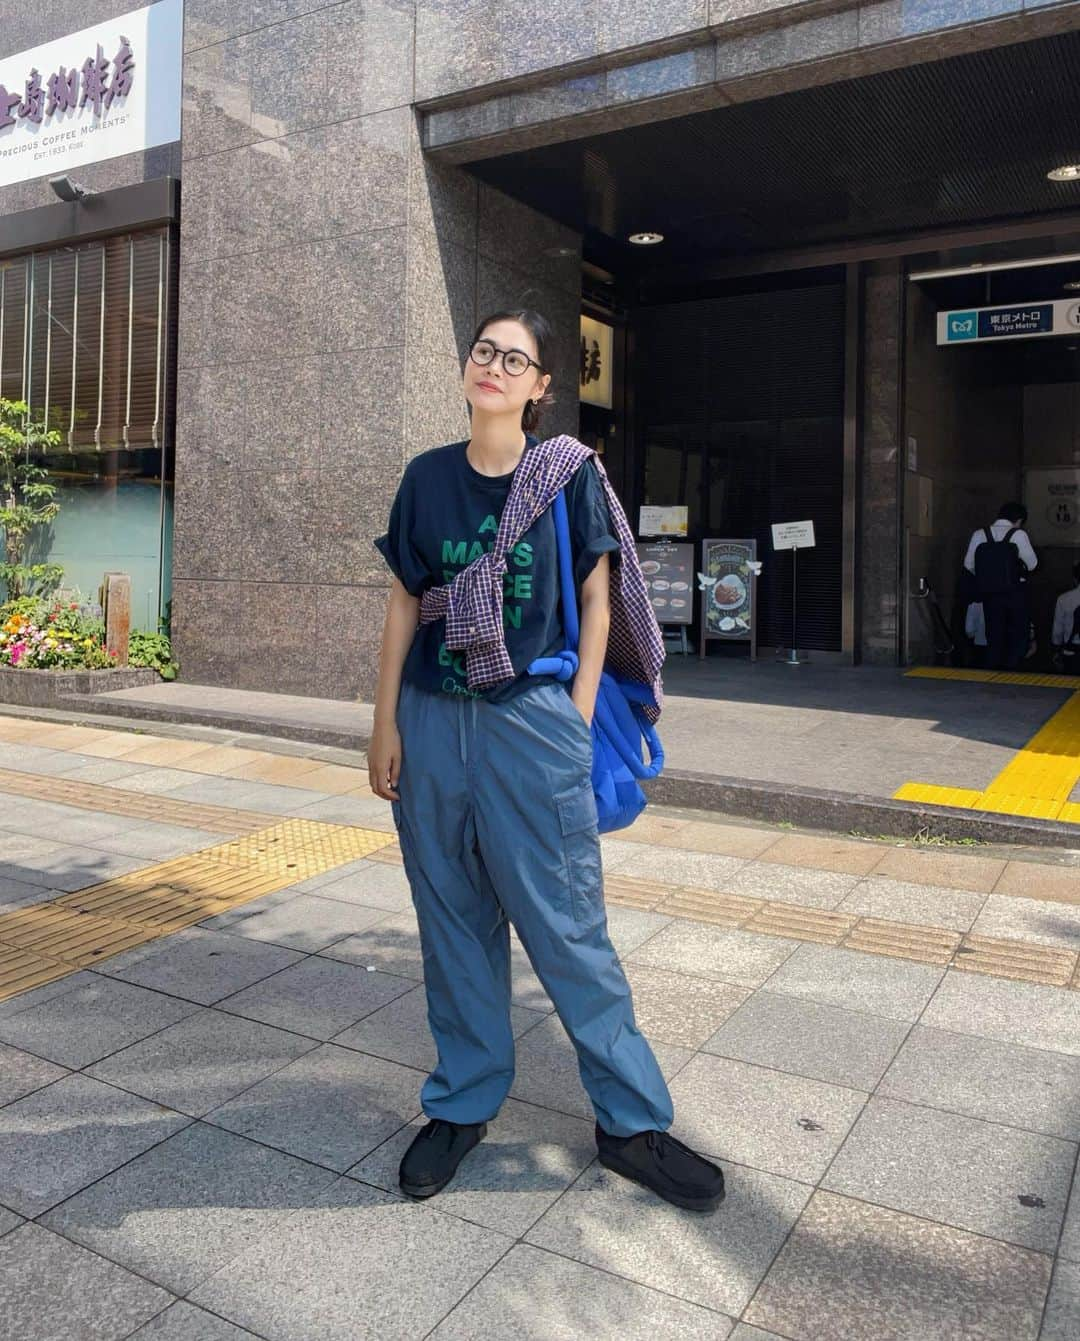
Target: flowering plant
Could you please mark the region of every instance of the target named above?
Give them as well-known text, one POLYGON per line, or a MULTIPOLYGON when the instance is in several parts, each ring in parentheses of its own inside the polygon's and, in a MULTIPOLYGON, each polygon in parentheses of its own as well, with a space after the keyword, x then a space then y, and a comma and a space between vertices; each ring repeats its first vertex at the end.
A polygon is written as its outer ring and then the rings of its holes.
POLYGON ((100 669, 117 665, 117 655, 105 647, 103 634, 80 611, 77 602, 54 604, 46 609, 10 609, 17 605, 27 606, 30 602, 22 601, 0 607, 0 666, 29 669, 100 669))
MULTIPOLYGON (((34 596, 23 596, 0 604, 0 667, 44 669, 106 669, 118 666, 118 655, 106 645, 106 633, 100 607, 81 602, 76 588, 69 595, 60 593, 47 600, 34 596)), ((165 681, 177 678, 179 663, 174 659, 166 621, 161 621, 160 632, 153 633, 132 629, 129 636, 128 666, 155 669, 165 681)))
POLYGON ((63 578, 63 567, 44 561, 28 562, 39 530, 47 534, 61 507, 54 497, 57 490, 41 460, 60 446, 62 439, 58 431, 48 428, 44 420, 34 420, 27 402, 0 397, 0 578, 9 598, 18 598, 34 590, 40 597, 54 590, 63 578))

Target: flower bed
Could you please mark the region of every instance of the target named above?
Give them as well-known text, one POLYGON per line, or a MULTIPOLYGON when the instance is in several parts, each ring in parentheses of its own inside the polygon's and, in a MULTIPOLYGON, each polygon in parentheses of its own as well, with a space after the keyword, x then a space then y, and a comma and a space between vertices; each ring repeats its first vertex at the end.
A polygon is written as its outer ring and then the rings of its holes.
POLYGON ((167 636, 132 630, 129 640, 128 666, 117 666, 117 654, 106 646, 105 629, 99 608, 80 605, 78 600, 23 597, 0 606, 0 702, 32 706, 54 705, 68 695, 82 695, 158 683, 161 679, 174 680, 179 667, 172 657, 171 645, 167 636))
POLYGON ((27 669, 107 669, 117 664, 117 655, 106 648, 102 634, 89 628, 91 621, 81 614, 77 602, 56 604, 46 611, 28 602, 11 602, 25 609, 13 608, 0 625, 0 666, 27 669))
POLYGON ((156 670, 132 667, 92 670, 53 670, 13 669, 8 666, 0 666, 0 703, 32 707, 63 707, 65 698, 159 684, 162 678, 156 670))

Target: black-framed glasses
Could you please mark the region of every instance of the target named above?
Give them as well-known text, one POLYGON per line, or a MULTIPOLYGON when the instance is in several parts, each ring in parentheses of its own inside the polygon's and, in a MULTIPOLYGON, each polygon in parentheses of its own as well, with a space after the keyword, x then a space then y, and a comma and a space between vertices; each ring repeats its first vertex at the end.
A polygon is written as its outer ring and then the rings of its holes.
POLYGON ((533 366, 543 373, 543 367, 520 349, 503 350, 489 340, 481 339, 474 343, 468 353, 473 362, 482 367, 490 365, 498 354, 502 356, 502 367, 509 376, 516 377, 526 372, 529 366, 533 366))

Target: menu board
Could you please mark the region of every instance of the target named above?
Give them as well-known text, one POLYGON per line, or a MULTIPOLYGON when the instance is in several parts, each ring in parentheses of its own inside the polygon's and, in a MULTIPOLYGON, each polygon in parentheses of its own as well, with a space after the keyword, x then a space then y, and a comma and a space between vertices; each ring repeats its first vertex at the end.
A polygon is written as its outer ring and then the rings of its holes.
POLYGON ((691 624, 693 615, 694 545, 668 542, 645 543, 637 542, 636 549, 649 592, 649 598, 659 624, 691 624))
POLYGON ((705 644, 708 639, 751 642, 751 658, 756 657, 756 581, 749 564, 756 561, 756 540, 707 539, 703 541, 701 574, 705 584, 701 591, 702 613, 701 656, 705 656, 705 644))

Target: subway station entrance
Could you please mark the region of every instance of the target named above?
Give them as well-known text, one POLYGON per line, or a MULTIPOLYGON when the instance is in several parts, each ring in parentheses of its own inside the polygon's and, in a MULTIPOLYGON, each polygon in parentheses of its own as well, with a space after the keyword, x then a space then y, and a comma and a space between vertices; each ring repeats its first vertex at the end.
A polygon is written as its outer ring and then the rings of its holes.
POLYGON ((1077 585, 1072 569, 1080 555, 1080 236, 1059 238, 1064 254, 1013 260, 989 247, 964 266, 914 268, 909 275, 906 330, 904 476, 907 660, 948 659, 955 666, 980 666, 985 633, 962 570, 963 558, 973 531, 991 524, 1001 506, 1015 499, 1028 509, 1027 530, 1039 562, 1026 584, 1032 635, 1024 670, 1054 671, 1051 637, 1057 596, 1077 585))
MULTIPOLYGON (((1080 552, 1080 535, 1048 522, 1042 492, 1080 466, 1077 396, 1080 336, 976 342, 967 350, 936 345, 937 316, 954 309, 1065 298, 1080 277, 1080 183, 1047 176, 1080 155, 1073 73, 1080 63, 1080 32, 1067 33, 503 154, 465 164, 481 179, 580 232, 582 240, 582 315, 610 331, 611 403, 590 404, 592 335, 582 335, 580 435, 598 447, 636 528, 672 510, 701 573, 707 540, 752 540, 761 564, 753 622, 759 658, 789 657, 793 645, 819 663, 905 666, 921 661, 970 665, 958 576, 970 530, 993 520, 1001 502, 1030 495, 1035 538, 1046 554, 1032 600, 1042 670, 1053 603, 1080 552), (798 553, 797 608, 791 554, 774 548, 773 525, 812 520, 815 545, 798 553), (1023 97, 1001 98, 1002 88, 1023 89, 1023 97)), ((706 642, 707 659, 749 657, 751 644, 738 627, 706 642)), ((700 649, 709 593, 696 590, 685 618, 691 647, 700 649)), ((669 591, 657 617, 673 618, 669 591)))

